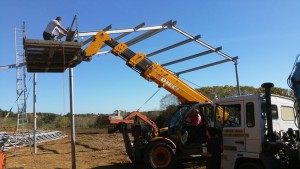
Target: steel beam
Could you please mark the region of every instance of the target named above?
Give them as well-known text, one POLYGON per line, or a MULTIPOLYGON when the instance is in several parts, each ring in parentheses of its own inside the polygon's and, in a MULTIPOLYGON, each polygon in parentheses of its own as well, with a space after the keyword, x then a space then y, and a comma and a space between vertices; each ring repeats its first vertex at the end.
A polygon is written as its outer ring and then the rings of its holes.
POLYGON ((0 70, 4 70, 8 69, 13 68, 21 67, 26 65, 26 61, 25 63, 21 63, 17 65, 15 64, 8 65, 2 66, 0 66, 0 70))
POLYGON ((166 51, 177 47, 183 45, 192 41, 200 38, 201 36, 202 35, 198 35, 196 36, 192 39, 188 39, 177 43, 161 49, 151 53, 147 54, 147 57, 150 57, 155 55, 166 51))
MULTIPOLYGON (((114 38, 114 40, 118 40, 132 33, 133 32, 127 32, 123 33, 120 35, 114 38)), ((136 30, 144 26, 145 24, 145 22, 142 23, 133 28, 135 30, 136 30)), ((103 44, 101 48, 103 48, 108 45, 104 44, 103 44)))
POLYGON ((181 71, 174 74, 178 75, 194 71, 205 68, 216 65, 231 61, 237 60, 239 58, 237 57, 233 57, 232 60, 228 59, 226 59, 219 61, 208 64, 201 66, 190 69, 183 71, 181 71))
MULTIPOLYGON (((159 29, 151 30, 141 35, 126 42, 124 43, 127 44, 129 46, 130 46, 137 43, 150 37, 165 30, 166 29, 161 28, 163 29, 159 29)), ((170 21, 167 22, 162 25, 167 25, 168 27, 173 25, 177 23, 176 22, 170 21)))
MULTIPOLYGON (((129 32, 133 32, 148 31, 152 30, 167 29, 167 28, 176 24, 176 21, 173 21, 171 20, 160 26, 154 26, 142 27, 138 29, 131 28, 119 29, 114 30, 106 31, 107 34, 117 34, 129 32)), ((77 36, 79 37, 83 37, 92 36, 96 35, 98 31, 92 31, 88 32, 79 32, 77 36)))
MULTIPOLYGON (((83 42, 83 46, 94 40, 95 37, 94 37, 96 34, 92 36, 83 42)), ((111 29, 112 27, 112 25, 110 25, 108 26, 101 30, 106 31, 107 31, 111 29)), ((97 32, 96 31, 96 33, 97 33, 97 32)))
MULTIPOLYGON (((132 33, 133 32, 125 32, 120 35, 114 38, 116 40, 118 40, 132 33)), ((135 31, 145 26, 145 22, 142 23, 133 28, 134 31, 135 29, 135 31)))
MULTIPOLYGON (((178 63, 184 61, 192 59, 198 57, 208 54, 215 52, 216 51, 209 50, 204 52, 199 53, 186 57, 176 60, 163 64, 161 65, 163 66, 167 66, 178 63)), ((219 47, 215 49, 220 50, 223 49, 221 48, 223 47, 219 47)))
MULTIPOLYGON (((193 36, 189 34, 175 26, 172 26, 171 28, 176 31, 180 33, 189 38, 193 38, 193 36)), ((214 51, 217 49, 213 47, 202 41, 198 39, 199 40, 195 40, 196 42, 209 49, 214 51)), ((222 56, 232 61, 233 61, 233 58, 226 54, 220 51, 217 51, 215 52, 222 56)))

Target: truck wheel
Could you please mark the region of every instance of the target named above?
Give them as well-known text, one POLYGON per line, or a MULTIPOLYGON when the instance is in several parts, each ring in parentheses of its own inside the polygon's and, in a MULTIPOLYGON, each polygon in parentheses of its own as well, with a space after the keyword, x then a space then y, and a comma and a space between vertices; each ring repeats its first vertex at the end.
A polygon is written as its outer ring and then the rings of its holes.
POLYGON ((174 148, 171 147, 168 143, 164 142, 152 142, 154 143, 150 143, 145 153, 145 163, 147 167, 147 168, 154 169, 173 169, 176 163, 176 157, 174 148))
POLYGON ((263 169, 262 165, 258 163, 252 162, 248 162, 241 164, 239 168, 240 169, 263 169))

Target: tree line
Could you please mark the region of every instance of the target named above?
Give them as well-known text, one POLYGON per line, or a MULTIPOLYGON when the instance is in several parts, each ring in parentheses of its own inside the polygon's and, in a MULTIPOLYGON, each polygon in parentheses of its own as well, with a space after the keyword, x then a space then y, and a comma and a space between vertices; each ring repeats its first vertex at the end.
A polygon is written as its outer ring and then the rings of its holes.
MULTIPOLYGON (((217 98, 223 98, 227 97, 236 96, 238 95, 238 90, 236 86, 232 86, 227 85, 223 86, 219 86, 205 87, 197 88, 196 90, 208 98, 208 99, 213 100, 217 98)), ((166 110, 166 108, 170 105, 178 105, 179 103, 178 99, 173 95, 171 94, 166 94, 160 101, 160 106, 162 110, 166 110)), ((261 87, 257 88, 250 86, 240 86, 241 95, 255 94, 264 93, 264 88, 261 87)), ((291 89, 287 89, 276 87, 271 88, 271 93, 274 94, 294 98, 294 94, 292 90, 291 89)))
MULTIPOLYGON (((141 112, 145 115, 150 119, 156 123, 158 127, 164 127, 168 126, 168 122, 173 112, 175 111, 176 107, 179 103, 178 99, 172 94, 167 94, 160 99, 160 103, 161 111, 155 111, 141 112)), ((71 118, 70 113, 63 115, 53 113, 43 112, 37 112, 37 125, 42 126, 48 128, 63 128, 70 127, 70 120, 71 118)), ((96 114, 91 113, 87 114, 75 114, 75 124, 77 128, 102 128, 107 126, 102 122, 109 115, 101 114, 96 114)), ((221 98, 233 96, 237 96, 238 95, 236 86, 230 86, 226 85, 224 86, 217 86, 197 88, 196 90, 204 95, 211 100, 214 100, 216 97, 221 98)), ((264 93, 264 89, 260 87, 256 88, 249 86, 241 86, 240 89, 242 95, 253 94, 264 93)), ((293 92, 292 90, 275 87, 271 90, 271 94, 275 94, 294 98, 293 92)), ((17 113, 15 113, 0 109, 0 120, 4 118, 10 112, 9 119, 17 119, 17 113)), ((33 125, 34 119, 33 113, 28 113, 28 121, 29 125, 33 125)), ((17 125, 15 124, 9 124, 12 125, 17 125)))

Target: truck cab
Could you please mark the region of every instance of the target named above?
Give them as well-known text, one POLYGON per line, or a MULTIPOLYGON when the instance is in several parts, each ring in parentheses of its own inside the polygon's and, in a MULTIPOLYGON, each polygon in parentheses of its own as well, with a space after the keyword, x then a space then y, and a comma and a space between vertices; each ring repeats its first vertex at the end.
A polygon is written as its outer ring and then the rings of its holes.
MULTIPOLYGON (((268 140, 267 135, 266 99, 264 94, 257 94, 253 95, 246 95, 219 99, 214 101, 218 108, 217 111, 223 110, 223 113, 227 112, 230 116, 226 119, 220 119, 216 122, 215 126, 222 129, 223 136, 223 140, 222 167, 227 169, 240 169, 244 168, 263 169, 271 169, 289 167, 289 161, 284 161, 283 156, 288 156, 289 159, 299 157, 300 151, 299 144, 295 144, 295 140, 299 142, 299 131, 295 124, 295 112, 293 99, 277 95, 271 95, 271 102, 273 133, 276 140, 272 143, 268 140), (289 150, 293 155, 289 156, 283 152, 289 150), (288 146, 292 143, 297 146, 292 148, 288 146), (265 146, 267 141, 269 146, 265 146)), ((299 159, 293 159, 297 161, 299 167, 299 159)), ((222 112, 218 112, 217 114, 222 113, 222 112)))

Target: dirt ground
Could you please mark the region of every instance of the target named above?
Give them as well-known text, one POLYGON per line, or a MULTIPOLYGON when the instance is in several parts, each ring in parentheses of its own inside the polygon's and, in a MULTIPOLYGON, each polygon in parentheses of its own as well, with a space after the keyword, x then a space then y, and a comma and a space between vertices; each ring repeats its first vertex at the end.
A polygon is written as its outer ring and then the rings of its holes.
MULTIPOLYGON (((134 166, 131 162, 126 153, 121 133, 108 134, 106 130, 94 129, 76 129, 76 168, 81 169, 142 169, 145 167, 139 166, 134 166)), ((24 147, 19 149, 11 149, 5 153, 6 157, 6 167, 9 169, 22 169, 20 168, 29 169, 68 169, 72 168, 71 139, 70 132, 61 130, 69 136, 67 138, 37 144, 37 154, 31 153, 33 149, 28 147, 24 147)), ((179 164, 177 168, 188 169, 206 169, 197 162, 192 162, 194 163, 179 164)))

